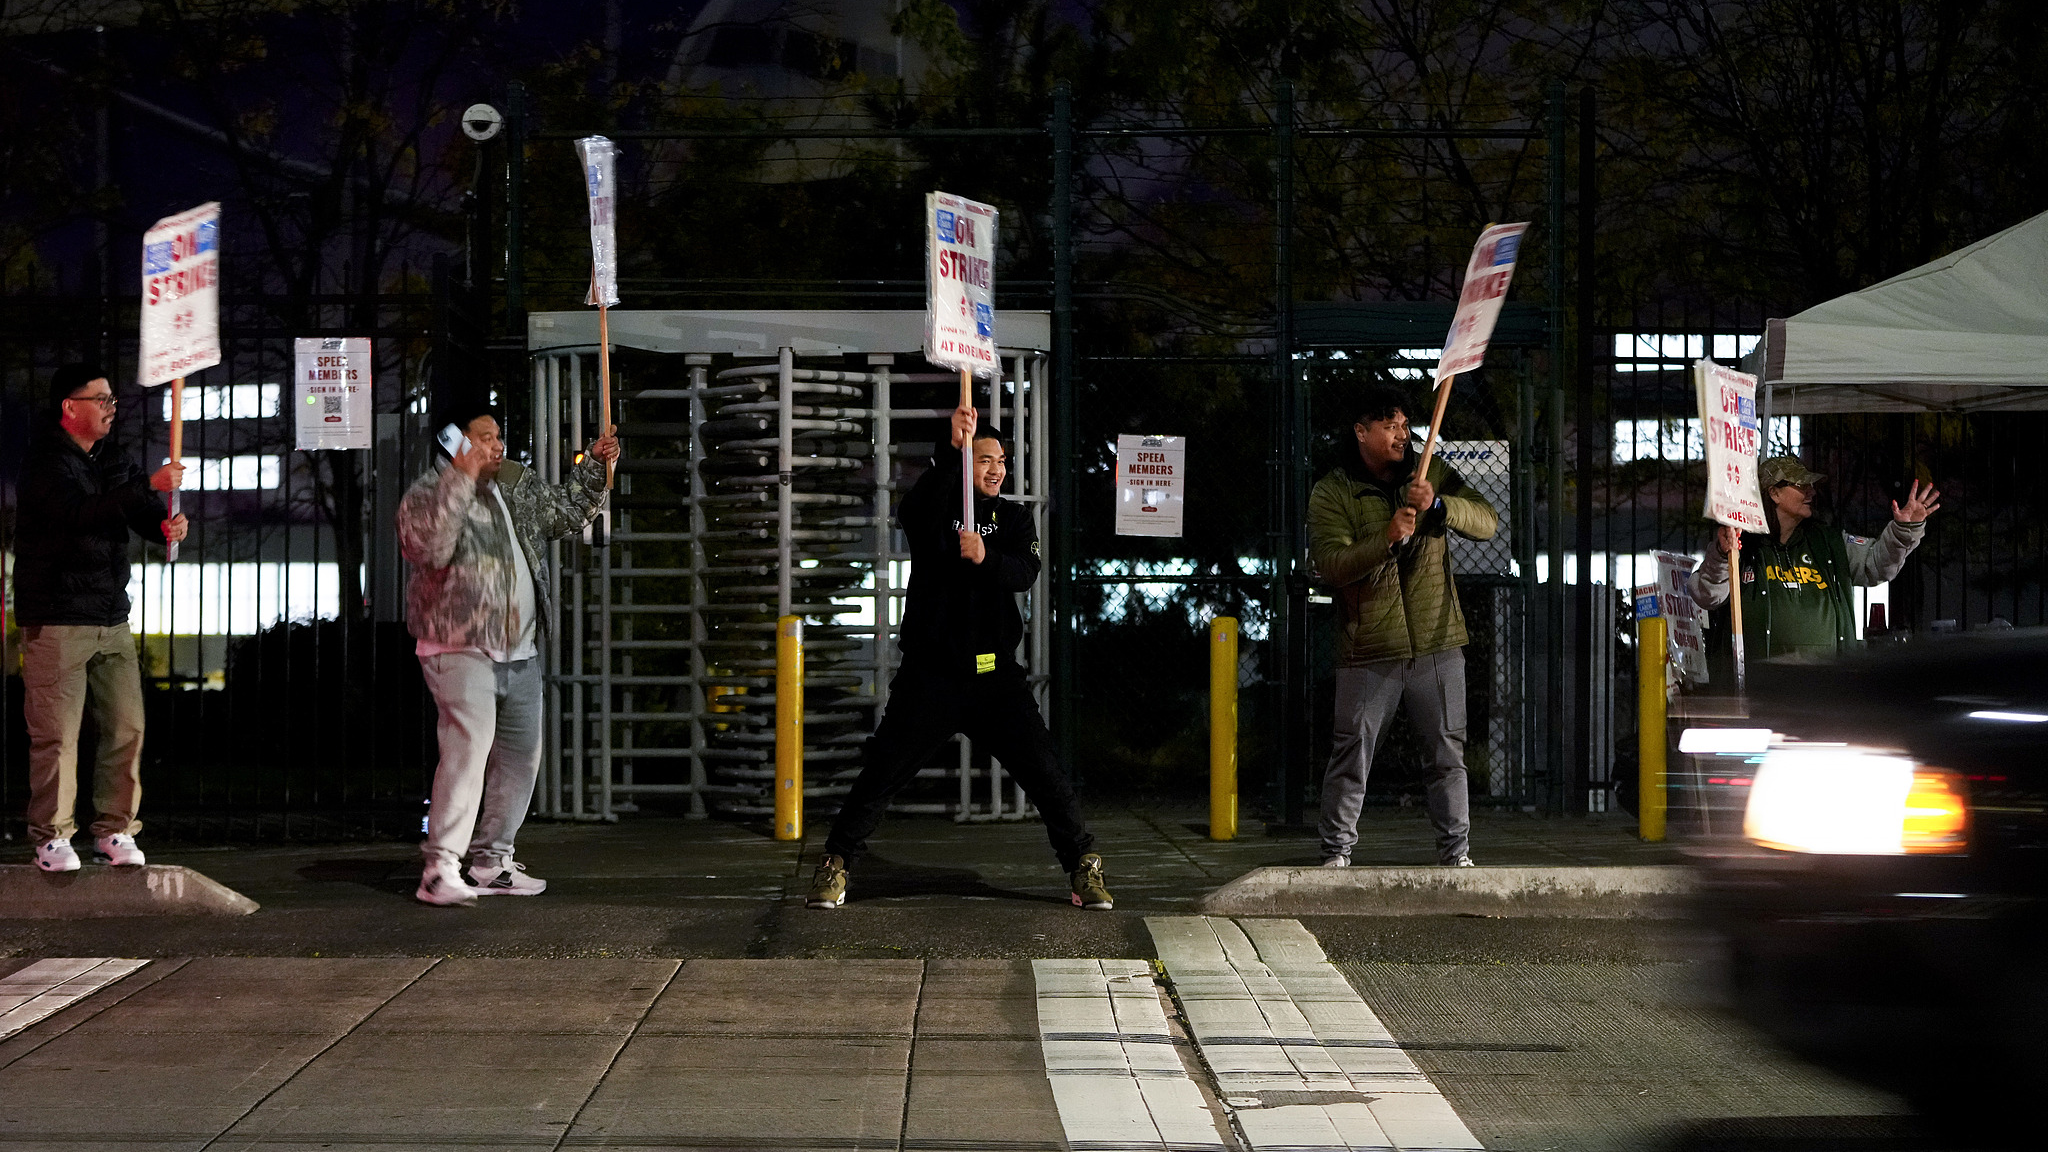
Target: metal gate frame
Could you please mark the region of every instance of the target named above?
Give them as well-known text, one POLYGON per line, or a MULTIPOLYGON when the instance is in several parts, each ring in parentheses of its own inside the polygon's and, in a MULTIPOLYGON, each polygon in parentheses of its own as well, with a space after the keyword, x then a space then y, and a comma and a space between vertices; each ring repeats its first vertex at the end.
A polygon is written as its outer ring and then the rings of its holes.
MULTIPOLYGON (((637 387, 614 371, 614 402, 623 428, 634 405, 657 401, 689 403, 685 503, 691 516, 687 533, 647 533, 634 529, 630 509, 606 509, 603 548, 588 539, 553 543, 548 559, 559 619, 544 645, 546 732, 535 810, 541 816, 574 820, 612 820, 638 796, 687 796, 690 817, 708 816, 715 802, 726 813, 752 814, 749 786, 718 781, 721 762, 707 727, 736 720, 730 709, 746 709, 746 689, 772 688, 773 675, 720 675, 703 652, 721 633, 705 579, 714 569, 704 539, 719 528, 714 495, 697 466, 708 454, 700 433, 719 382, 770 376, 777 380, 777 426, 788 427, 799 381, 861 382, 873 387, 869 459, 875 461, 870 550, 839 555, 872 571, 874 587, 846 594, 874 601, 871 662, 837 666, 866 674, 876 709, 886 705, 897 628, 892 608, 907 592, 894 586, 892 567, 910 558, 896 543, 890 501, 896 421, 945 418, 951 408, 903 408, 893 402, 895 385, 952 381, 952 373, 896 371, 895 363, 917 358, 922 312, 612 312, 613 345, 681 357, 683 387, 637 387), (656 542, 689 545, 689 564, 653 569, 618 563, 616 549, 656 542), (635 615, 684 614, 690 619, 689 639, 637 640, 627 635, 635 615), (688 673, 649 675, 628 668, 634 650, 659 647, 690 652, 688 673), (681 604, 635 602, 631 582, 646 576, 687 580, 689 597, 681 604), (635 725, 688 723, 688 742, 651 745, 635 739, 635 725), (640 761, 687 762, 687 780, 646 781, 640 761), (677 693, 677 708, 642 711, 633 695, 644 688, 677 693), (849 357, 865 358, 867 372, 843 370, 849 357), (714 356, 732 365, 715 372, 714 356)), ((562 445, 580 446, 596 416, 596 318, 594 312, 534 313, 530 328, 536 471, 558 484, 566 469, 562 445)), ((988 426, 1013 440, 1007 495, 1033 509, 1042 534, 1049 482, 1047 313, 1006 313, 999 321, 1005 372, 984 412, 988 426)), ((920 770, 920 778, 953 780, 958 792, 942 801, 929 795, 893 804, 891 811, 947 814, 960 821, 1017 820, 1035 814, 1019 787, 997 765, 976 769, 971 744, 962 736, 955 765, 920 770)), ((1026 671, 1042 711, 1049 707, 1049 572, 1024 596, 1026 671)), ((791 533, 791 482, 777 485, 776 614, 819 615, 828 606, 794 603, 793 582, 799 570, 791 533)), ((856 748, 806 748, 808 763, 857 762, 856 748)), ((847 784, 806 782, 807 799, 843 795, 847 784)), ((781 477, 791 477, 794 448, 783 436, 778 459, 781 477)), ((621 492, 631 486, 630 452, 621 463, 621 492)), ((806 683, 821 675, 807 659, 806 683)))

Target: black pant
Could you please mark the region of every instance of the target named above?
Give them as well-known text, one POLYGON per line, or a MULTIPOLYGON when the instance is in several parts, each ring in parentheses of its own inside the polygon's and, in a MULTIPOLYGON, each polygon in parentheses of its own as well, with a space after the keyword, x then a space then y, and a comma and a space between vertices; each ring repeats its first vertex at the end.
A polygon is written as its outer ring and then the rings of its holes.
POLYGON ((1057 762, 1050 737, 1020 668, 1013 665, 983 674, 950 673, 907 662, 891 681, 889 703, 875 733, 865 742, 863 768, 832 824, 825 851, 843 857, 850 868, 867 850, 866 840, 881 822, 891 798, 912 780, 920 767, 953 735, 964 732, 978 748, 989 752, 1017 781, 1039 811, 1063 870, 1074 871, 1093 844, 1070 780, 1057 762))

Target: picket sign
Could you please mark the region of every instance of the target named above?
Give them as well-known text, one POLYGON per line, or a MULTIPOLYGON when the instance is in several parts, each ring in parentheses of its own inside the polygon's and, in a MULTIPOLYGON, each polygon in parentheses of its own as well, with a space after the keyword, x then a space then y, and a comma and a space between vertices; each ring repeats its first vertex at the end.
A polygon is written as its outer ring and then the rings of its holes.
POLYGON ((1433 456, 1456 375, 1480 368, 1511 281, 1521 240, 1529 222, 1488 226, 1479 237, 1469 259, 1461 295, 1439 363, 1434 373, 1436 400, 1416 478, 1426 478, 1433 456))
MULTIPOLYGON (((219 240, 220 204, 211 202, 157 221, 143 237, 139 362, 140 382, 145 388, 171 384, 169 455, 171 464, 182 463, 182 389, 186 376, 221 362, 219 331, 219 240)), ((170 492, 167 521, 180 515, 180 494, 175 488, 170 492)), ((166 561, 178 559, 179 544, 166 542, 166 561)))
POLYGON ((1735 684, 1738 698, 1746 691, 1746 657, 1740 573, 1741 533, 1768 531, 1758 477, 1758 460, 1764 435, 1756 405, 1758 378, 1720 365, 1708 357, 1694 363, 1691 372, 1703 432, 1708 481, 1705 512, 1710 520, 1738 530, 1729 556, 1732 648, 1735 684))
MULTIPOLYGON (((591 285, 585 304, 597 306, 599 319, 600 437, 612 434, 613 429, 610 390, 608 308, 619 303, 617 287, 617 260, 615 214, 615 144, 604 136, 593 136, 576 140, 575 145, 584 176, 589 212, 592 261, 591 285)), ((610 491, 614 478, 614 464, 606 462, 606 489, 610 491)))
MULTIPOLYGON (((993 272, 998 212, 993 206, 940 192, 926 195, 925 218, 927 241, 927 298, 924 357, 931 363, 960 371, 959 408, 973 408, 972 376, 979 375, 1000 379, 1000 360, 994 335, 993 272)), ((972 439, 962 444, 962 529, 975 529, 972 439)))

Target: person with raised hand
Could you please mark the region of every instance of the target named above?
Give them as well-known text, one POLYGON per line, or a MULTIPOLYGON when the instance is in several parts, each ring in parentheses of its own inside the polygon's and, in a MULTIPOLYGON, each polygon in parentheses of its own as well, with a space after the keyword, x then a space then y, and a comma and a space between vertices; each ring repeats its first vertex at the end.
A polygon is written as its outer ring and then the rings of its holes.
MULTIPOLYGON (((1927 520, 1940 508, 1940 492, 1930 483, 1913 480, 1903 502, 1892 501, 1892 519, 1875 538, 1854 535, 1816 519, 1813 501, 1815 486, 1826 477, 1805 467, 1795 456, 1781 455, 1761 460, 1758 471, 1770 533, 1740 536, 1745 650, 1751 660, 1791 655, 1831 657, 1854 642, 1856 621, 1851 587, 1884 584, 1896 576, 1923 537, 1927 520)), ((1710 609, 1727 602, 1730 592, 1730 556, 1737 552, 1737 530, 1721 524, 1689 584, 1693 598, 1710 609)))
POLYGON ((547 887, 514 859, 514 840, 531 803, 542 752, 543 716, 539 632, 552 624, 545 543, 578 533, 597 516, 605 501, 606 467, 618 459, 619 443, 610 431, 591 445, 566 481, 552 485, 516 461, 508 460, 496 414, 479 408, 454 412, 441 441, 447 453, 440 470, 421 477, 402 498, 396 520, 401 550, 413 567, 408 586, 407 619, 428 688, 436 704, 440 759, 434 776, 418 901, 443 906, 472 904, 479 895, 538 895, 547 887))

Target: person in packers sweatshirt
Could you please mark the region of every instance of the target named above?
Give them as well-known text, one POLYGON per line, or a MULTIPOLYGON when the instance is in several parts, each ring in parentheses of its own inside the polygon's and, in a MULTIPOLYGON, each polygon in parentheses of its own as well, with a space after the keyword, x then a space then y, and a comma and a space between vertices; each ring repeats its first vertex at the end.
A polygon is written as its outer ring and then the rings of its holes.
MULTIPOLYGON (((1896 576, 1922 537, 1928 517, 1940 507, 1940 493, 1930 484, 1914 480, 1904 504, 1893 502, 1893 519, 1876 538, 1853 535, 1815 519, 1812 504, 1814 485, 1823 478, 1789 455, 1763 459, 1758 469, 1770 534, 1744 535, 1740 551, 1746 657, 1755 659, 1792 655, 1829 658, 1848 646, 1856 635, 1851 587, 1883 584, 1896 576)), ((1689 584, 1694 599, 1708 608, 1720 607, 1730 596, 1729 558, 1736 544, 1736 529, 1722 525, 1689 584)))

